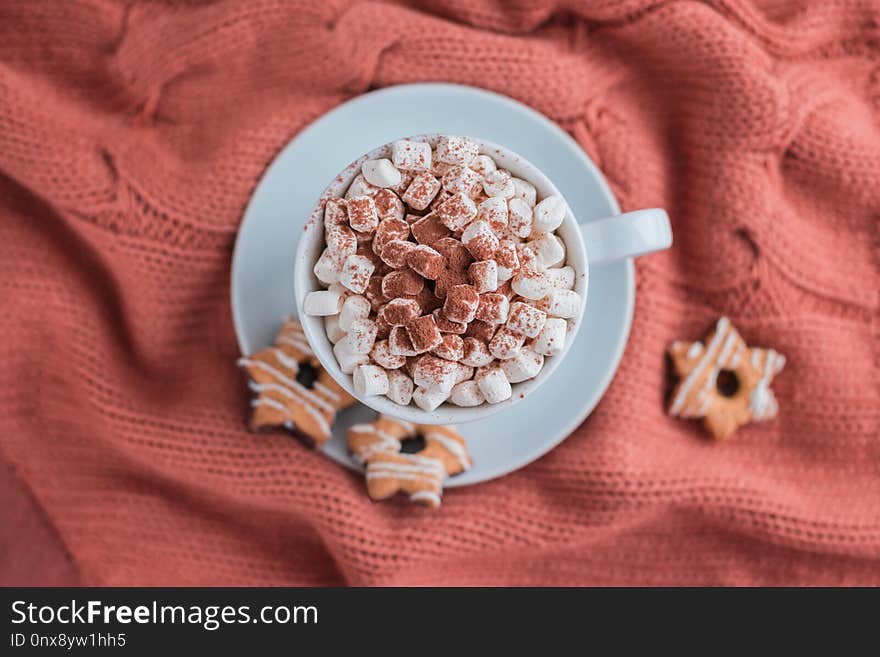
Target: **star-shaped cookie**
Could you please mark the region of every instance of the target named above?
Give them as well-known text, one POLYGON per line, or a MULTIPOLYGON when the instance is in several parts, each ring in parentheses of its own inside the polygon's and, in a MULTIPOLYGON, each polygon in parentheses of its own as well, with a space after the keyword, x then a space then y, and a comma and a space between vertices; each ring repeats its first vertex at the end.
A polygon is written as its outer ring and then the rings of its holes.
POLYGON ((702 418, 705 427, 716 439, 724 440, 730 437, 739 427, 752 421, 768 420, 777 416, 778 404, 770 387, 773 379, 784 367, 786 360, 783 355, 772 349, 750 348, 725 316, 721 317, 704 342, 692 342, 676 341, 668 349, 676 375, 679 380, 673 392, 668 411, 670 415, 683 418, 702 418))
POLYGON ((250 427, 253 432, 283 428, 299 433, 316 446, 320 446, 329 438, 336 412, 353 404, 355 400, 323 369, 308 344, 299 322, 287 317, 278 333, 274 345, 255 354, 239 359, 238 364, 248 372, 249 386, 255 395, 251 403, 252 411, 250 427))

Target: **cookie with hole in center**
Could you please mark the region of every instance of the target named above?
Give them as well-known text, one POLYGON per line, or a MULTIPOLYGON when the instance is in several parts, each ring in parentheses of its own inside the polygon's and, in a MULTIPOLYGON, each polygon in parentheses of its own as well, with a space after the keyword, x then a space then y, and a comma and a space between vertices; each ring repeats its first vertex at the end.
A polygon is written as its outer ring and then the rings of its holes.
POLYGON ((433 508, 440 507, 444 480, 470 468, 472 463, 464 437, 451 426, 413 424, 386 416, 379 416, 374 422, 353 425, 348 431, 348 447, 357 460, 364 464, 368 495, 375 501, 386 499, 401 491, 408 494, 411 501, 433 508))
POLYGON ((321 366, 308 344, 299 322, 291 318, 286 318, 276 337, 274 345, 252 355, 241 358, 238 363, 248 374, 250 389, 256 394, 251 402, 252 411, 249 426, 252 431, 259 432, 286 429, 301 436, 311 445, 320 447, 331 436, 331 427, 337 411, 352 405, 355 401, 321 366))
POLYGON ((717 440, 726 440, 740 427, 750 422, 773 419, 778 414, 778 404, 770 386, 774 378, 783 368, 786 362, 786 358, 775 350, 749 347, 726 317, 721 317, 703 342, 674 342, 668 349, 675 374, 680 378, 673 391, 668 410, 671 416, 683 418, 701 419, 708 432, 717 440))

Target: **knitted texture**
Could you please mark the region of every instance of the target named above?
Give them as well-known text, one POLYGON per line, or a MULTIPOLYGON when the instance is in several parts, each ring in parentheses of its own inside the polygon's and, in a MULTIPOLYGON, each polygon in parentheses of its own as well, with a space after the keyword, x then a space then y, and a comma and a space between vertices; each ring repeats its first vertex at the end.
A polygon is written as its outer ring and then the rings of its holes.
POLYGON ((266 0, 127 3, 108 0, 6 0, 0 4, 0 441, 0 452, 53 525, 85 583, 105 585, 880 584, 880 323, 880 227, 880 15, 876 1, 432 0, 403 4, 266 0), (299 130, 331 107, 371 88, 416 81, 453 81, 488 88, 521 100, 563 125, 601 167, 625 209, 663 205, 673 219, 674 249, 639 260, 637 301, 631 339, 611 388, 592 415, 570 438, 536 463, 496 481, 450 492, 436 513, 400 501, 370 503, 361 478, 282 435, 254 436, 245 430, 248 396, 234 338, 229 303, 230 257, 245 203, 270 160, 299 130), (725 445, 706 440, 697 424, 665 417, 663 400, 669 385, 664 349, 674 339, 699 339, 721 314, 729 315, 749 344, 777 348, 789 361, 773 385, 781 406, 778 420, 746 427, 725 445))

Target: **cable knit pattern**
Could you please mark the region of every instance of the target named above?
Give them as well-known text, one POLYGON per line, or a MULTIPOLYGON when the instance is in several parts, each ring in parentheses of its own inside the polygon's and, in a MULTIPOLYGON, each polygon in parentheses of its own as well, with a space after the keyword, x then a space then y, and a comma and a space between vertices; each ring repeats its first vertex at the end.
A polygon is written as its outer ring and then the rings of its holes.
POLYGON ((126 3, 107 0, 7 0, 0 5, 0 422, 0 451, 44 510, 85 581, 94 584, 376 584, 880 584, 880 322, 880 49, 880 22, 876 1, 686 0, 428 0, 410 3, 273 0, 126 3), (660 205, 669 210, 677 240, 673 250, 640 260, 633 334, 614 384, 591 417, 562 445, 534 464, 500 480, 450 492, 438 513, 399 503, 371 504, 358 477, 284 436, 253 436, 245 428, 248 393, 239 370, 229 308, 229 262, 238 224, 251 191, 272 158, 302 127, 343 100, 378 86, 432 80, 468 83, 508 94, 548 115, 572 133, 606 174, 624 209, 660 205), (773 386, 782 407, 777 421, 747 427, 726 445, 705 441, 696 425, 664 416, 665 348, 672 339, 698 339, 721 313, 730 316, 750 344, 775 347, 789 359, 773 386))

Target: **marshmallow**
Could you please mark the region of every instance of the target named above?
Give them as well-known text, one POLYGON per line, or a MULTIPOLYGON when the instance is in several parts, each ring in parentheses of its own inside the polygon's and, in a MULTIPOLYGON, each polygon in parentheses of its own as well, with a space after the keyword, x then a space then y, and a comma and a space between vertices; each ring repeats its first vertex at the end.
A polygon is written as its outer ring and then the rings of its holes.
POLYGON ((531 208, 535 207, 535 202, 538 197, 538 193, 534 185, 527 180, 515 177, 510 179, 513 184, 513 198, 516 198, 526 202, 526 204, 531 208))
POLYGON ((452 231, 462 230, 477 216, 477 208, 473 200, 466 194, 460 192, 451 196, 439 204, 436 209, 437 218, 445 227, 452 231))
POLYGON ((369 316, 371 309, 371 304, 364 296, 358 295, 351 295, 345 299, 340 312, 338 322, 341 329, 345 332, 349 332, 353 321, 357 319, 364 319, 369 316))
POLYGON ((467 366, 459 362, 454 363, 456 370, 455 383, 457 384, 472 378, 474 373, 474 368, 470 366, 467 366))
POLYGON ((399 370, 393 370, 385 372, 388 379, 388 391, 385 395, 392 401, 401 405, 409 405, 412 399, 414 387, 412 380, 403 372, 399 370))
POLYGON ((441 189, 441 182, 429 173, 425 172, 415 176, 403 195, 401 199, 412 208, 421 211, 428 207, 441 189))
POLYGON ((355 196, 348 200, 346 207, 349 224, 354 231, 361 233, 371 233, 377 228, 379 219, 376 204, 371 196, 355 196))
MULTIPOLYGON (((392 218, 398 220, 403 221, 406 214, 404 204, 394 191, 390 189, 381 189, 372 197, 376 206, 378 215, 381 220, 392 218)), ((408 234, 408 224, 407 226, 407 236, 408 234)))
POLYGON ((391 327, 388 339, 389 350, 394 355, 409 357, 418 355, 419 353, 413 346, 412 342, 405 328, 401 326, 391 327))
POLYGON ((441 188, 441 189, 436 196, 429 206, 429 210, 434 211, 447 200, 453 196, 450 193, 446 191, 441 188))
POLYGON ((328 286, 327 290, 338 294, 342 297, 343 301, 352 293, 340 283, 335 283, 328 286))
POLYGON ((515 293, 527 299, 534 300, 543 299, 551 290, 549 281, 545 273, 531 270, 521 267, 511 282, 511 287, 515 293))
POLYGON ((553 195, 546 198, 536 205, 534 209, 534 218, 533 227, 535 231, 542 233, 550 232, 556 230, 563 222, 566 212, 566 206, 564 201, 561 197, 553 195))
POLYGON ((528 346, 524 346, 514 358, 507 360, 501 361, 501 368, 510 383, 518 383, 535 377, 542 369, 544 362, 544 356, 534 351, 532 347, 528 346))
POLYGON ((478 319, 489 324, 498 325, 505 323, 507 321, 509 313, 509 301, 507 297, 499 293, 485 293, 480 295, 480 301, 475 316, 478 319))
POLYGON ((488 347, 491 354, 500 360, 505 360, 515 357, 523 346, 525 340, 525 336, 515 333, 502 326, 495 334, 489 343, 488 347))
POLYGON ((382 293, 382 284, 384 277, 380 275, 372 275, 368 283, 367 288, 364 293, 364 296, 370 301, 373 311, 378 311, 384 303, 388 302, 388 298, 382 293))
POLYGON ((445 300, 450 289, 455 286, 469 284, 469 278, 466 272, 450 269, 446 269, 435 282, 434 291, 434 295, 439 299, 445 300))
POLYGON ((437 390, 442 390, 448 393, 456 383, 458 372, 456 363, 431 355, 424 355, 417 360, 412 372, 412 377, 415 384, 430 391, 437 390))
POLYGON ((418 387, 414 392, 412 396, 412 401, 423 410, 427 412, 432 412, 450 397, 451 391, 446 391, 438 389, 430 391, 424 388, 418 387))
POLYGON ((581 305, 581 298, 579 294, 572 290, 553 290, 549 296, 548 313, 550 316, 564 318, 568 319, 576 317, 580 311, 581 305))
POLYGON ((372 360, 382 367, 387 370, 394 370, 404 366, 407 357, 392 353, 389 346, 388 340, 379 340, 376 341, 370 354, 372 360))
POLYGON ((566 267, 554 268, 549 269, 545 272, 549 281, 551 288, 558 290, 569 290, 574 287, 575 279, 575 274, 574 269, 570 266, 564 266, 566 267))
POLYGON ((485 221, 498 233, 502 228, 507 226, 508 222, 508 206, 506 200, 500 197, 491 197, 479 204, 478 209, 477 220, 485 221))
POLYGON ((356 255, 350 255, 345 259, 340 276, 339 283, 348 289, 359 294, 364 293, 366 289, 375 268, 373 263, 367 256, 356 255))
POLYGON ((542 268, 550 268, 562 263, 565 259, 565 246, 561 239, 552 233, 546 233, 539 239, 534 240, 528 244, 529 248, 535 253, 536 257, 542 268))
POLYGON ((459 335, 463 334, 467 329, 467 324, 453 321, 445 317, 442 313, 442 309, 435 309, 432 314, 441 333, 447 333, 459 335))
POLYGON ((326 223, 324 232, 326 245, 326 249, 340 263, 344 261, 347 256, 355 253, 357 248, 357 240, 353 230, 347 224, 326 223))
POLYGON ((334 344, 336 343, 346 335, 346 332, 339 327, 339 315, 324 316, 324 328, 329 340, 334 344))
POLYGON ((493 260, 476 261, 470 265, 468 271, 474 287, 478 293, 493 292, 498 288, 498 268, 497 263, 493 260))
POLYGON ((464 365, 472 367, 482 367, 487 365, 492 362, 494 358, 488 349, 486 343, 473 337, 465 337, 463 340, 463 355, 459 362, 464 365))
POLYGON ((387 374, 382 368, 375 365, 365 364, 361 364, 354 369, 353 376, 353 386, 357 394, 363 397, 367 396, 384 395, 389 391, 389 380, 387 374))
POLYGON ((478 386, 486 401, 493 404, 509 399, 512 395, 512 389, 510 383, 501 368, 496 365, 485 367, 481 367, 477 371, 474 379, 478 386))
POLYGON ((395 269, 399 269, 406 266, 406 257, 417 245, 411 242, 400 239, 393 239, 382 246, 380 257, 385 264, 395 269))
POLYGON ((480 175, 468 167, 460 166, 454 166, 442 176, 442 185, 444 190, 451 194, 463 193, 472 198, 478 194, 481 188, 482 179, 480 175))
POLYGON ((427 143, 408 140, 397 140, 392 145, 392 160, 393 164, 396 168, 410 171, 429 171, 432 163, 432 154, 430 145, 427 143))
POLYGON ((448 290, 443 308, 443 315, 449 320, 466 324, 470 322, 474 319, 479 302, 479 296, 474 288, 469 285, 462 284, 453 286, 448 290))
POLYGON ((454 136, 442 136, 438 141, 436 148, 436 158, 439 162, 454 165, 468 166, 477 156, 479 152, 479 148, 476 143, 464 137, 454 136))
POLYGON ((534 185, 522 179, 514 177, 512 181, 515 189, 514 198, 523 200, 530 208, 535 206, 537 193, 534 185))
POLYGON ((508 227, 514 235, 520 238, 524 238, 528 237, 532 229, 532 220, 533 214, 532 209, 524 200, 515 197, 508 202, 508 227))
POLYGON ((366 160, 362 166, 362 174, 368 183, 376 187, 383 188, 397 186, 401 181, 401 173, 395 167, 391 161, 385 158, 372 160, 366 160))
POLYGON ((543 327, 548 314, 540 310, 525 303, 519 302, 515 302, 510 305, 509 316, 505 326, 511 332, 530 338, 535 338, 540 332, 543 327))
POLYGON ((328 290, 310 291, 306 296, 304 302, 304 310, 305 314, 313 316, 324 316, 335 315, 339 313, 343 302, 342 295, 337 292, 328 290))
POLYGON ((564 348, 566 337, 567 327, 567 323, 565 319, 551 317, 547 319, 543 328, 532 344, 533 351, 546 356, 551 356, 557 354, 564 348))
POLYGON ((368 362, 369 358, 367 354, 359 353, 353 349, 349 336, 345 336, 336 343, 333 348, 334 355, 343 373, 351 374, 357 366, 368 362))
POLYGON ((447 333, 442 335, 442 342, 432 350, 432 353, 444 359, 455 362, 460 360, 463 356, 463 340, 458 335, 447 333))
POLYGON ((462 382, 454 386, 449 401, 453 404, 460 407, 471 407, 478 406, 485 402, 485 398, 480 390, 476 381, 471 380, 462 382))
POLYGON ((518 256, 515 244, 510 241, 504 241, 499 245, 494 254, 494 259, 497 264, 497 273, 499 284, 511 279, 520 265, 518 256))
POLYGON ((495 170, 487 173, 483 178, 483 188, 487 196, 492 197, 500 197, 505 199, 509 199, 513 197, 515 193, 515 188, 510 175, 506 170, 495 170))
POLYGON ((417 301, 413 299, 403 298, 395 298, 383 306, 378 315, 391 326, 404 326, 410 321, 418 317, 421 313, 421 309, 417 301))
POLYGON ((412 234, 418 243, 432 246, 441 239, 449 236, 450 230, 442 224, 438 214, 435 212, 431 212, 410 225, 412 234))
POLYGON ((378 330, 377 323, 373 320, 365 318, 352 320, 348 333, 348 337, 352 350, 356 353, 365 354, 369 354, 372 349, 375 342, 378 330))
POLYGON ((476 260, 485 260, 490 259, 499 245, 499 241, 491 227, 487 222, 478 220, 468 225, 462 234, 461 241, 476 260))
POLYGON ((448 268, 455 271, 465 271, 473 260, 466 248, 462 245, 460 241, 452 237, 443 237, 430 245, 441 254, 446 260, 448 268))
POLYGON ((378 191, 378 188, 368 183, 362 174, 358 174, 352 182, 345 195, 346 200, 359 196, 370 196, 374 194, 378 191))
POLYGON ((388 216, 381 220, 373 236, 371 244, 371 249, 374 254, 381 256, 384 247, 391 241, 407 241, 410 235, 410 226, 404 219, 391 216, 388 216))
POLYGON ((431 350, 437 347, 442 341, 442 337, 432 315, 425 315, 409 321, 406 325, 406 330, 412 344, 414 350, 419 353, 423 353, 431 350))
POLYGON ((324 225, 347 225, 348 221, 344 201, 336 198, 330 198, 325 202, 324 215, 324 225))
POLYGON ((497 170, 497 166, 494 160, 490 157, 486 155, 479 155, 468 165, 483 178, 489 172, 497 170))
POLYGON ((408 269, 404 270, 393 271, 385 275, 382 280, 382 293, 389 299, 394 299, 403 296, 413 296, 419 294, 424 287, 424 279, 413 271, 408 269))
POLYGON ((338 282, 341 271, 341 265, 337 258, 327 249, 325 248, 321 255, 318 259, 313 269, 313 272, 318 280, 325 285, 329 285, 338 282))
POLYGON ((498 326, 476 319, 469 324, 465 335, 469 337, 473 337, 488 344, 498 329, 498 326))
POLYGON ((441 178, 451 167, 456 165, 447 163, 441 162, 436 158, 436 150, 432 156, 432 162, 431 166, 430 173, 436 177, 441 178))
POLYGON ((428 280, 435 280, 442 274, 446 267, 446 262, 444 257, 434 249, 427 245, 418 245, 407 254, 406 261, 410 268, 428 280))

